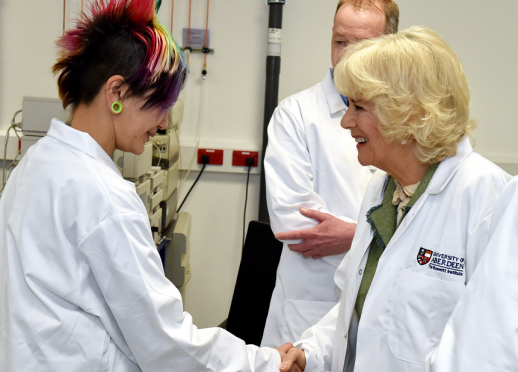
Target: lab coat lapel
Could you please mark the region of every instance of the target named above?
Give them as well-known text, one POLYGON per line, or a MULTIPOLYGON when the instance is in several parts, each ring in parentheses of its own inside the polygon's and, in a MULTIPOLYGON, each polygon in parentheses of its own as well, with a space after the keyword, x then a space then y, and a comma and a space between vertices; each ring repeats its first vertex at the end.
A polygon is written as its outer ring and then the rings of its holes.
MULTIPOLYGON (((359 243, 353 242, 352 246, 354 246, 355 250, 348 253, 337 268, 334 279, 337 286, 343 291, 345 287, 345 284, 355 279, 350 276, 351 275, 347 269, 350 261, 354 262, 352 266, 357 265, 356 262, 360 263, 367 251, 374 235, 369 225, 369 228, 362 231, 356 231, 354 239, 362 240, 359 243)), ((380 187, 378 192, 374 192, 371 196, 365 194, 360 211, 359 219, 363 218, 367 219, 367 209, 363 206, 371 206, 380 204, 383 198, 384 192, 388 184, 389 177, 384 176, 386 173, 378 169, 378 180, 372 180, 371 182, 380 182, 380 187)))
MULTIPOLYGON (((346 257, 354 262, 354 263, 348 267, 357 267, 364 271, 368 251, 371 243, 374 237, 373 229, 371 228, 370 224, 365 224, 365 229, 358 234, 360 240, 362 241, 355 245, 355 250, 350 252, 346 257)), ((349 282, 352 283, 348 286, 346 298, 352 299, 353 304, 356 299, 361 281, 358 277, 357 272, 351 273, 344 269, 336 271, 347 271, 350 276, 349 282)), ((391 179, 387 176, 381 184, 380 191, 374 194, 368 205, 377 205, 381 204, 386 190, 390 180, 391 179)), ((346 306, 351 312, 348 316, 352 314, 354 306, 346 306)), ((367 218, 366 212, 362 218, 367 218)), ((351 301, 344 301, 348 303, 351 301)), ((342 264, 346 264, 344 261, 342 264)))
MULTIPOLYGON (((361 276, 358 275, 358 270, 364 271, 370 245, 374 235, 373 231, 367 223, 368 228, 361 235, 361 240, 354 251, 351 251, 347 254, 342 263, 347 267, 357 269, 355 270, 346 270, 347 280, 348 284, 346 288, 341 287, 343 290, 341 299, 339 303, 339 314, 343 314, 345 321, 338 321, 334 349, 336 352, 332 359, 333 371, 341 371, 343 370, 348 350, 348 342, 350 327, 353 320, 354 312, 354 307, 361 282, 361 276), (354 264, 348 264, 348 260, 354 261, 354 264)), ((383 195, 373 198, 371 205, 376 205, 380 203, 383 195)), ((345 269, 337 270, 337 273, 345 269)), ((386 183, 382 189, 385 189, 386 183)))
MULTIPOLYGON (((332 371, 343 371, 347 348, 348 333, 354 310, 354 306, 361 281, 358 274, 357 268, 363 270, 367 259, 367 254, 369 247, 374 235, 372 229, 369 224, 363 224, 364 228, 362 231, 356 231, 355 237, 354 248, 347 254, 337 270, 335 276, 335 281, 338 287, 342 289, 342 295, 339 304, 339 316, 346 321, 338 321, 335 336, 335 343, 334 348, 337 352, 333 354, 332 363, 332 371), (349 270, 349 268, 355 268, 356 270, 349 270)), ((381 203, 390 179, 384 171, 378 170, 371 181, 380 183, 379 190, 369 195, 365 195, 359 218, 367 218, 367 212, 370 207, 378 205, 381 203)))

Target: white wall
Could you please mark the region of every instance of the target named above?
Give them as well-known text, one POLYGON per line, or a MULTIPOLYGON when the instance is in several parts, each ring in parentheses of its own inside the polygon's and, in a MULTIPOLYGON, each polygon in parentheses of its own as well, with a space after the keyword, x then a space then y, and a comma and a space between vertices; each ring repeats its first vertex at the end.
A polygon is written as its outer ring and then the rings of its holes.
MULTIPOLYGON (((208 76, 204 83, 205 95, 202 117, 202 146, 215 147, 225 141, 261 144, 264 105, 266 42, 268 19, 268 6, 262 0, 254 1, 228 0, 223 3, 211 2, 209 25, 211 32, 211 48, 215 48, 215 54, 207 57, 208 76)), ((191 313, 196 323, 204 327, 220 324, 227 317, 239 264, 241 245, 243 209, 246 174, 232 174, 204 173, 182 210, 192 213, 192 244, 191 257, 192 277, 186 288, 185 309, 191 313)), ((279 98, 283 99, 322 80, 330 63, 330 38, 335 5, 335 0, 306 1, 292 2, 284 7, 283 28, 282 61, 279 98), (317 23, 326 27, 312 27, 316 15, 317 23)), ((191 73, 185 94, 186 104, 184 120, 181 130, 181 143, 189 146, 195 141, 198 125, 202 81, 201 76, 203 56, 192 54, 190 58, 191 73)), ((247 221, 258 218, 259 175, 251 175, 247 221)), ((181 29, 187 25, 188 15, 188 2, 176 2, 173 36, 181 43, 181 29)), ((191 24, 193 28, 205 28, 206 1, 193 2, 191 24)), ((198 174, 192 172, 186 185, 182 187, 182 198, 198 174)))
MULTIPOLYGON (((476 150, 500 165, 513 174, 518 174, 518 130, 512 104, 518 101, 518 70, 512 67, 518 66, 518 24, 510 18, 518 12, 518 3, 504 0, 492 1, 400 0, 401 29, 416 25, 425 25, 437 31, 457 52, 465 68, 472 91, 472 115, 480 121, 476 133, 476 150)), ((209 25, 213 33, 212 45, 217 53, 209 58, 209 75, 206 88, 210 98, 216 101, 207 102, 203 134, 204 144, 216 143, 227 138, 247 142, 261 141, 261 133, 264 87, 265 53, 265 37, 268 15, 264 1, 229 1, 211 14, 209 25), (243 42, 242 47, 227 44, 229 36, 233 44, 243 42), (218 27, 218 15, 224 25, 223 30, 218 27), (244 35, 234 42, 236 32, 244 35), (219 54, 222 47, 226 55, 219 54), (219 78, 224 73, 226 81, 219 78), (227 31, 228 24, 234 25, 227 31)), ((205 173, 186 210, 193 214, 193 238, 201 241, 192 245, 200 249, 192 255, 193 281, 187 286, 186 308, 201 325, 215 325, 225 318, 232 292, 233 279, 237 273, 239 250, 239 232, 241 221, 241 206, 235 197, 242 199, 244 176, 236 175, 228 178, 205 173), (197 304, 213 292, 202 286, 201 282, 210 282, 220 289, 218 293, 220 300, 210 311, 197 304), (209 252, 200 248, 207 245, 216 246, 220 253, 220 262, 229 268, 228 276, 221 276, 222 266, 212 267, 211 259, 203 256, 209 252), (210 223, 206 213, 219 213, 227 221, 228 230, 210 223), (206 195, 216 192, 214 184, 229 186, 228 191, 212 199, 206 195), (198 276, 195 283, 197 271, 204 272, 206 277, 198 276)), ((282 99, 321 80, 330 64, 330 42, 332 21, 336 4, 336 0, 292 0, 284 7, 282 57, 279 98, 282 99)), ((195 138, 198 110, 199 91, 191 88, 199 85, 200 57, 191 57, 193 67, 186 100, 191 107, 186 113, 181 139, 186 143, 195 138)), ((256 216, 257 205, 249 204, 249 218, 256 216)), ((180 35, 181 21, 176 21, 174 36, 180 35)), ((252 178, 253 186, 258 189, 258 176, 252 178)), ((201 19, 195 27, 203 27, 205 19, 201 19)), ((198 4, 200 13, 205 11, 204 4, 198 4)))
MULTIPOLYGON (((517 127, 513 110, 518 100, 518 51, 518 25, 513 18, 518 12, 518 2, 503 0, 486 1, 478 0, 399 0, 401 15, 401 29, 416 24, 429 26, 441 34, 459 55, 472 88, 473 116, 479 119, 476 151, 518 173, 517 127)), ((263 0, 212 0, 209 27, 212 32, 211 46, 216 54, 208 56, 208 77, 204 84, 205 96, 204 105, 200 106, 202 55, 190 55, 191 75, 184 94, 186 102, 185 115, 181 130, 182 145, 191 145, 196 136, 200 108, 203 120, 202 145, 208 147, 226 142, 248 145, 261 143, 264 97, 266 38, 268 7, 263 0)), ((242 221, 246 174, 206 172, 181 210, 192 213, 191 259, 192 277, 186 288, 185 307, 200 327, 213 326, 222 322, 227 316, 240 258, 242 221)), ((54 41, 62 32, 62 0, 0 0, 0 130, 7 128, 14 112, 20 109, 23 95, 57 97, 57 90, 50 69, 55 60, 56 49, 54 41)), ((290 0, 284 8, 281 76, 279 95, 281 99, 320 81, 330 64, 330 45, 331 29, 336 0, 290 0)), ((188 9, 186 1, 175 1, 175 10, 173 36, 181 43, 181 29, 187 26, 188 9)), ((257 217, 259 176, 251 175, 247 220, 257 217)), ((205 1, 198 0, 193 2, 192 28, 205 28, 205 1)), ((160 17, 168 27, 171 0, 164 0, 160 17)), ((78 8, 79 0, 67 0, 68 13, 73 14, 78 8)), ((198 173, 193 171, 182 188, 182 197, 198 173)))
POLYGON ((456 52, 463 64, 472 94, 472 116, 479 120, 479 128, 475 131, 476 145, 475 150, 495 162, 518 164, 518 128, 514 109, 518 102, 518 24, 515 19, 518 12, 518 2, 505 0, 486 1, 482 0, 436 0, 432 1, 418 0, 399 0, 401 29, 414 25, 423 25, 432 28, 444 38, 456 52))
POLYGON ((34 1, 0 0, 0 129, 7 129, 15 111, 21 108, 23 95, 29 95, 47 97, 57 97, 57 90, 51 72, 51 68, 56 58, 56 47, 53 41, 62 33, 62 2, 56 0, 52 1, 34 1))

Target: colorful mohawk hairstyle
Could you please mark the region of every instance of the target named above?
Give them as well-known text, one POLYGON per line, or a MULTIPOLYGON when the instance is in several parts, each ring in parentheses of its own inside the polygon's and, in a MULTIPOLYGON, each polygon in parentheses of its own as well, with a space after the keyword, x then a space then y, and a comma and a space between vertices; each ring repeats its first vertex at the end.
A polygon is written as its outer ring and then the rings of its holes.
POLYGON ((76 27, 67 31, 56 42, 61 48, 58 56, 58 60, 52 69, 55 75, 59 74, 58 81, 59 93, 64 107, 71 105, 73 110, 81 103, 87 104, 91 103, 109 78, 115 75, 122 75, 129 90, 123 98, 147 96, 143 109, 160 106, 165 109, 170 107, 175 103, 188 75, 188 67, 185 57, 168 31, 157 22, 155 0, 94 0, 90 5, 91 18, 83 12, 76 21, 76 27))

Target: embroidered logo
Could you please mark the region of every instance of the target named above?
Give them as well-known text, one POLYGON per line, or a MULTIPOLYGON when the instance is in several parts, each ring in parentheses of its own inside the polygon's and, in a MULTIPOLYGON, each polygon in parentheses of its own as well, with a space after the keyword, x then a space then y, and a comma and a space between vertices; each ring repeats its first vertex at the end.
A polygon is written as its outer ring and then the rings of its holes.
MULTIPOLYGON (((443 254, 436 251, 432 253, 432 257, 428 266, 428 268, 433 270, 442 272, 448 274, 459 276, 464 276, 465 258, 461 257, 457 257, 452 255, 443 254)), ((423 248, 420 249, 423 250, 423 248)))
POLYGON ((417 256, 417 260, 420 265, 424 265, 428 263, 432 257, 433 251, 429 250, 426 249, 421 247, 417 256))

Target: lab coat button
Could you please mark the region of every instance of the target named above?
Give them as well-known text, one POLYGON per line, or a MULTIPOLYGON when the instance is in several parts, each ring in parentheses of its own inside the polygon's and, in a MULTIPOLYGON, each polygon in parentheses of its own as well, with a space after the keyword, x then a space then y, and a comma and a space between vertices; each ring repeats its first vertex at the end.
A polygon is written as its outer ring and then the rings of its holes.
POLYGON ((358 271, 359 275, 362 275, 362 269, 359 269, 359 273, 358 271))
POLYGON ((344 336, 346 340, 348 336, 348 335, 347 332, 344 336))

